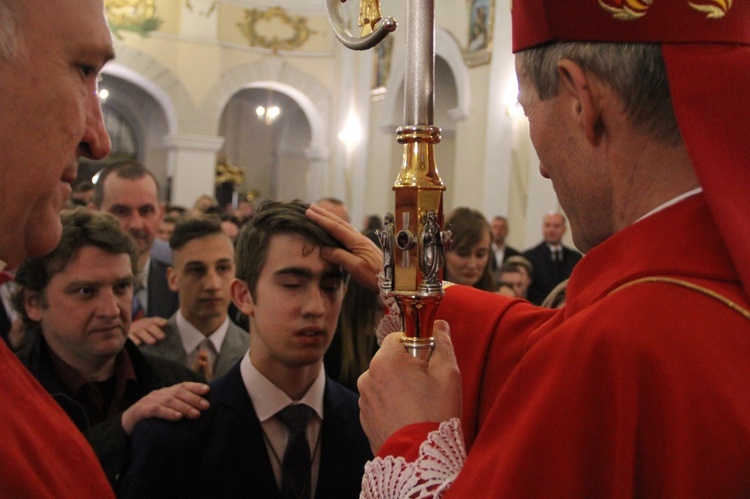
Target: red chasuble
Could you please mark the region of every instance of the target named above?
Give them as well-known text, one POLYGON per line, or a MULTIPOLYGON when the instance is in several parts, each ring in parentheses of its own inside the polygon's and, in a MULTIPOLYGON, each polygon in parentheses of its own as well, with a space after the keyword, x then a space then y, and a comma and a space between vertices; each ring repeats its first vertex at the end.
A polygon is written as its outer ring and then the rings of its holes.
MULTIPOLYGON (((448 287, 437 317, 449 321, 463 380, 464 412, 462 420, 469 454, 462 470, 445 497, 750 497, 750 318, 742 313, 750 309, 734 266, 700 193, 649 217, 621 231, 588 253, 573 272, 567 292, 567 307, 558 311, 542 310, 522 302, 460 286, 448 287)), ((399 455, 414 460, 419 446, 436 424, 419 424, 401 429, 386 442, 378 456, 399 455)))
POLYGON ((64 412, 17 359, 4 343, 0 340, 0 497, 17 498, 53 498, 99 499, 113 497, 113 493, 93 451, 84 437, 64 412))

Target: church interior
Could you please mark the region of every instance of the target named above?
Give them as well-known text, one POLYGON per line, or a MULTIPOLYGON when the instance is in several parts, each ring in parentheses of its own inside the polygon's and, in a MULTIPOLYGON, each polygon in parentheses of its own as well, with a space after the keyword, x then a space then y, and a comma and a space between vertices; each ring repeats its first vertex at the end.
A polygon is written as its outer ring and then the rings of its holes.
MULTIPOLYGON (((404 124, 405 46, 406 1, 379 1, 383 17, 393 17, 400 26, 372 50, 352 51, 338 42, 329 23, 323 0, 104 0, 115 42, 116 59, 105 66, 98 91, 113 146, 111 160, 133 158, 145 164, 159 178, 164 202, 189 207, 201 194, 216 195, 217 175, 236 192, 232 199, 249 196, 256 204, 266 199, 314 201, 327 196, 342 199, 349 207, 352 223, 358 227, 369 214, 385 215, 394 206, 392 187, 402 163, 405 148, 396 141, 396 130, 404 124)), ((510 0, 442 0, 435 3, 435 59, 434 124, 441 129, 440 142, 434 148, 437 167, 445 186, 445 212, 462 205, 481 210, 486 216, 505 215, 511 228, 507 243, 524 249, 538 242, 543 214, 560 208, 550 182, 539 175, 539 163, 528 135, 528 123, 519 105, 510 34, 510 0)), ((374 0, 350 0, 341 4, 342 15, 351 32, 360 34, 360 9, 374 0)), ((80 181, 90 179, 102 165, 98 162, 81 165, 80 181)))

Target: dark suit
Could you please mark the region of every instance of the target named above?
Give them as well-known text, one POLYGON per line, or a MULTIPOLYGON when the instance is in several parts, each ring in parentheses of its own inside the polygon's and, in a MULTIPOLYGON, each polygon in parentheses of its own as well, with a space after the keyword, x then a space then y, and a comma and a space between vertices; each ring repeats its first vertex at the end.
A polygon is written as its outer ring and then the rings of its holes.
MULTIPOLYGON (((260 424, 242 379, 238 361, 227 375, 213 382, 209 398, 212 407, 197 420, 169 423, 159 420, 148 420, 138 425, 132 435, 132 464, 120 491, 121 497, 144 498, 151 497, 214 498, 258 498, 271 499, 280 497, 260 424)), ((330 379, 326 379, 324 399, 324 418, 321 430, 321 459, 315 499, 344 499, 359 497, 364 463, 372 457, 367 439, 360 425, 356 395, 330 379)))
POLYGON ((178 294, 169 288, 167 280, 167 269, 170 265, 157 259, 151 258, 149 266, 149 271, 147 279, 148 301, 146 313, 146 317, 156 317, 169 318, 176 312, 179 307, 178 294))
MULTIPOLYGON (((91 408, 83 403, 64 383, 54 368, 47 344, 39 329, 30 329, 26 334, 25 346, 17 355, 24 365, 63 409, 86 437, 96 453, 111 484, 115 487, 122 478, 129 462, 129 440, 122 427, 122 412, 101 423, 91 423, 95 416, 91 408)), ((122 398, 122 404, 129 407, 152 391, 186 381, 205 381, 202 376, 178 364, 140 353, 137 347, 128 340, 123 348, 128 354, 136 377, 135 381, 129 381, 125 393, 122 398)))
POLYGON ((528 298, 530 302, 539 305, 553 289, 558 284, 569 277, 575 265, 579 262, 582 257, 581 253, 562 245, 563 261, 560 263, 553 262, 550 249, 546 242, 543 242, 538 245, 524 252, 523 256, 533 264, 532 281, 528 291, 528 298))
POLYGON ((504 249, 503 258, 503 262, 498 262, 492 249, 491 250, 490 266, 493 273, 496 273, 505 261, 512 256, 518 256, 522 253, 512 247, 506 245, 504 249))
MULTIPOLYGON (((228 329, 220 350, 217 355, 214 367, 214 374, 217 378, 226 374, 237 361, 242 358, 249 348, 249 333, 241 329, 230 320, 228 329)), ((187 366, 188 351, 186 353, 176 322, 176 314, 170 317, 167 327, 165 328, 166 338, 154 345, 141 344, 141 349, 146 353, 173 361, 187 366)))

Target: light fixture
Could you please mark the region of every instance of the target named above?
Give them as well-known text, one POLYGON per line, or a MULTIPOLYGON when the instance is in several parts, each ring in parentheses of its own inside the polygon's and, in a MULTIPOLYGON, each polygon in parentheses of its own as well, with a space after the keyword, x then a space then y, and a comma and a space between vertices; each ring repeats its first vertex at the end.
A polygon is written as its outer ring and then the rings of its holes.
POLYGON ((356 116, 353 112, 350 112, 347 118, 344 128, 339 132, 338 136, 339 140, 349 148, 354 148, 359 144, 362 138, 362 131, 356 116))
POLYGON ((259 121, 263 121, 267 125, 271 125, 279 117, 281 113, 281 108, 273 104, 272 92, 269 88, 266 106, 260 106, 256 107, 256 114, 259 121))
POLYGON ((106 88, 100 88, 97 92, 98 98, 99 96, 100 101, 105 102, 110 94, 106 88))

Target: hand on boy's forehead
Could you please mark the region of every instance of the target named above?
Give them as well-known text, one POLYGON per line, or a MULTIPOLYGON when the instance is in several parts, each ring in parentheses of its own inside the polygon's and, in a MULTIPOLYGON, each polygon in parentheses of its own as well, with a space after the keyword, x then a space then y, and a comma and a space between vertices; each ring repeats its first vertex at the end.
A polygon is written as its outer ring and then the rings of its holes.
POLYGON ((301 235, 295 234, 277 234, 270 239, 267 251, 265 265, 273 268, 272 273, 284 268, 295 269, 306 269, 310 275, 321 275, 331 273, 342 273, 341 268, 332 264, 323 258, 321 251, 322 246, 313 242, 301 235))

